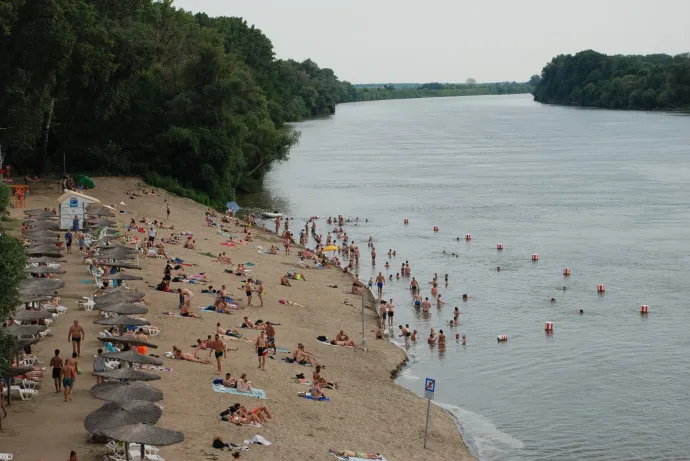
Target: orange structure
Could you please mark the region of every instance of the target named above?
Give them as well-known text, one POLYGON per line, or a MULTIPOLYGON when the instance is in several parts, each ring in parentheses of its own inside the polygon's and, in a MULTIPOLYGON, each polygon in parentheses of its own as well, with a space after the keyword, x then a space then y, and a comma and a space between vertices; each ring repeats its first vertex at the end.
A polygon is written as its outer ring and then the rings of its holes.
POLYGON ((10 185, 9 187, 12 189, 16 199, 15 204, 15 208, 26 208, 26 198, 28 197, 29 185, 10 185))

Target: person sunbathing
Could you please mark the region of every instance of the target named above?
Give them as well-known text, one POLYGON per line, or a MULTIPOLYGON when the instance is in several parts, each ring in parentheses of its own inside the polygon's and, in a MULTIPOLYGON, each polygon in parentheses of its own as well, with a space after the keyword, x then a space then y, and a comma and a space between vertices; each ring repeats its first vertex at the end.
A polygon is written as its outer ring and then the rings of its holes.
POLYGON ((232 388, 236 388, 237 384, 237 380, 231 376, 231 373, 226 373, 225 377, 223 380, 223 386, 225 387, 232 388))
POLYGON ((231 415, 229 421, 239 426, 242 425, 248 425, 254 423, 261 424, 260 420, 258 416, 254 414, 248 414, 243 417, 236 413, 236 414, 231 415))
POLYGON ((280 283, 281 285, 290 287, 292 286, 288 280, 289 279, 285 276, 287 275, 283 275, 282 277, 281 275, 280 283))
POLYGON ((221 335, 228 336, 242 337, 243 336, 238 330, 234 328, 226 329, 222 328, 220 323, 217 323, 217 330, 216 332, 221 335))
POLYGON ((316 357, 306 351, 303 344, 299 343, 297 349, 293 353, 293 359, 298 363, 302 365, 309 364, 316 367, 316 357))
POLYGON ((278 254, 278 248, 274 246, 276 245, 271 245, 271 247, 268 251, 269 254, 276 255, 278 254))
POLYGON ((302 280, 306 281, 306 279, 302 273, 290 272, 288 273, 287 274, 287 278, 293 280, 302 280))
POLYGON ((314 383, 313 382, 310 393, 312 398, 317 400, 323 398, 325 399, 328 398, 323 392, 321 388, 318 384, 314 383))
POLYGON ((266 418, 271 419, 272 416, 269 410, 266 406, 259 406, 254 408, 251 412, 245 407, 238 403, 236 403, 236 408, 235 412, 239 414, 239 415, 243 417, 250 414, 254 414, 258 416, 259 420, 263 423, 266 423, 266 418))
POLYGON ((183 317, 200 318, 200 316, 190 311, 190 307, 188 302, 185 302, 182 306, 180 311, 180 315, 183 317))
POLYGON ((192 237, 188 237, 186 241, 183 246, 184 248, 191 249, 196 249, 195 241, 192 237))
POLYGON ((223 252, 223 253, 218 255, 218 260, 220 263, 229 264, 233 264, 232 261, 232 259, 223 252))
POLYGON ((313 377, 312 382, 315 383, 321 387, 325 387, 335 389, 339 387, 338 382, 330 382, 320 375, 322 367, 319 365, 317 365, 313 373, 313 377))
POLYGON ((380 454, 376 453, 376 454, 369 453, 357 452, 350 450, 341 450, 329 449, 329 452, 336 456, 344 458, 355 458, 368 459, 381 460, 384 458, 380 454))
POLYGON ((193 356, 193 354, 188 353, 184 353, 179 349, 173 346, 173 353, 175 359, 184 360, 197 363, 210 364, 209 360, 205 359, 199 359, 193 356))
POLYGON ((346 341, 350 339, 348 335, 345 334, 343 330, 340 330, 335 339, 337 341, 346 341))
POLYGON ((304 307, 306 306, 287 300, 280 299, 282 300, 279 300, 279 303, 286 305, 300 307, 304 307))
POLYGON ((358 349, 362 349, 360 346, 355 343, 352 339, 349 339, 345 341, 330 340, 330 344, 333 345, 347 347, 354 347, 358 349))
POLYGON ((236 387, 237 391, 242 392, 253 392, 254 390, 251 381, 249 381, 248 382, 246 373, 243 373, 240 378, 236 380, 236 387))

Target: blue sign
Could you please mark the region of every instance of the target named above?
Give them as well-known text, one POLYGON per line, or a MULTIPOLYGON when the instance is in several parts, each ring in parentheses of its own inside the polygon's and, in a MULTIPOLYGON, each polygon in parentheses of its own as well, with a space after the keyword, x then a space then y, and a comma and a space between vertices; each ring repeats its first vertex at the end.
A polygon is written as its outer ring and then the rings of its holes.
POLYGON ((425 388, 425 392, 432 393, 434 393, 435 389, 435 379, 427 378, 426 379, 425 388))
POLYGON ((78 198, 75 196, 71 196, 69 200, 69 207, 78 207, 78 198))

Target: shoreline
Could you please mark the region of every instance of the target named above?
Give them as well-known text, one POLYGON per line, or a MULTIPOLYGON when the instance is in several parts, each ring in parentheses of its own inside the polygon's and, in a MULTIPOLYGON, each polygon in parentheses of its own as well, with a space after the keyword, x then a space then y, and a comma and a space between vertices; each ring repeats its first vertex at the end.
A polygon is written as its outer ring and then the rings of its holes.
MULTIPOLYGON (((220 421, 217 413, 237 400, 246 405, 264 404, 259 400, 213 393, 209 388, 216 366, 169 360, 164 365, 174 369, 152 384, 165 392, 163 416, 159 425, 186 433, 184 444, 160 449, 165 460, 198 459, 219 454, 210 447, 213 434, 238 444, 257 433, 274 443, 271 447, 258 447, 242 453, 242 459, 333 459, 325 448, 349 449, 382 453, 389 461, 414 459, 467 461, 476 459, 465 444, 455 418, 444 409, 432 405, 428 450, 422 448, 426 401, 393 379, 408 361, 406 352, 387 341, 377 341, 371 329, 376 322, 374 294, 365 294, 365 336, 369 352, 363 352, 349 348, 320 346, 313 338, 321 334, 331 337, 341 328, 358 339, 361 328, 361 296, 342 292, 351 284, 353 274, 304 268, 307 281, 294 282, 292 288, 279 286, 278 276, 294 264, 295 256, 257 254, 256 245, 280 244, 274 233, 258 234, 253 243, 230 248, 216 246, 224 239, 202 222, 206 206, 157 190, 158 196, 139 198, 121 207, 134 213, 118 217, 119 224, 137 218, 163 219, 166 199, 172 208, 171 220, 177 231, 192 231, 198 243, 195 251, 166 245, 166 252, 200 266, 195 271, 206 271, 217 284, 227 283, 230 292, 238 292, 239 282, 222 272, 225 267, 201 253, 227 251, 235 262, 255 261, 252 275, 264 280, 266 291, 264 308, 251 307, 232 316, 204 312, 200 321, 159 315, 176 307, 176 296, 147 289, 142 281, 128 284, 144 292, 151 308, 146 317, 163 332, 155 338, 160 356, 174 344, 187 352, 194 339, 212 333, 216 322, 235 327, 241 314, 282 324, 277 327, 277 344, 292 350, 299 340, 326 364, 323 375, 342 384, 339 390, 326 391, 332 402, 309 402, 294 396, 301 388, 293 382, 295 373, 309 374, 312 370, 268 359, 265 373, 256 370, 256 355, 240 341, 228 341, 231 348, 239 347, 222 366, 235 375, 246 371, 256 387, 264 389, 269 398, 265 403, 277 417, 262 429, 239 428, 220 421), (303 304, 305 309, 278 305, 277 300, 282 297, 303 304), (329 283, 342 288, 328 288, 329 283)), ((90 357, 101 342, 95 341, 97 313, 77 309, 74 302, 94 289, 78 280, 88 277, 78 255, 66 255, 66 288, 60 292, 68 312, 50 326, 54 334, 35 346, 33 352, 46 364, 56 347, 67 353, 66 332, 71 320, 78 320, 87 332, 82 347, 82 374, 76 382, 74 402, 67 404, 53 391, 49 375, 44 378, 36 401, 13 403, 0 438, 3 450, 25 459, 54 459, 74 449, 83 460, 102 459, 102 447, 84 442, 83 418, 102 404, 87 393, 96 380, 91 375, 90 357), (37 421, 58 420, 62 422, 50 431, 31 432, 37 421)), ((119 203, 126 188, 141 189, 140 179, 96 177, 97 189, 87 192, 107 204, 119 203)), ((58 192, 49 186, 33 191, 28 201, 28 208, 54 207, 58 192)), ((163 261, 140 258, 144 280, 156 284, 161 278, 163 261)), ((199 292, 199 285, 185 285, 194 291, 193 309, 214 299, 199 292)), ((242 235, 242 228, 231 226, 233 235, 242 235)), ((256 331, 242 330, 248 338, 254 338, 256 331)), ((21 217, 21 211, 12 209, 12 218, 21 217)), ((161 237, 172 231, 159 230, 161 237)))

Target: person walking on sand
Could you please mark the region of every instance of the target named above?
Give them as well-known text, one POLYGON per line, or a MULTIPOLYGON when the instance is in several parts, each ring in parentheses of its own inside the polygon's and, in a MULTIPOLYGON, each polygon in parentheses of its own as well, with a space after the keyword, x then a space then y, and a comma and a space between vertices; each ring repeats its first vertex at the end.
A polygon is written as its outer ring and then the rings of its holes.
POLYGON ((280 217, 277 217, 274 223, 275 223, 275 233, 278 234, 280 229, 281 219, 280 217))
POLYGON ((206 344, 210 348, 209 357, 213 351, 217 362, 217 369, 218 375, 222 375, 222 371, 221 360, 225 354, 226 359, 227 357, 227 347, 225 343, 220 339, 220 334, 215 334, 214 340, 212 341, 212 345, 206 344))
POLYGON ((376 278, 378 297, 380 299, 382 298, 382 294, 383 286, 385 282, 385 278, 380 271, 376 278))
POLYGON ((252 280, 250 277, 245 284, 244 286, 246 297, 247 295, 247 306, 251 308, 252 294, 252 293, 254 289, 253 285, 252 280))
POLYGON ((53 377, 56 393, 59 393, 61 389, 61 383, 60 378, 61 374, 61 370, 63 366, 63 360, 60 356, 60 350, 55 348, 55 355, 50 361, 49 366, 52 367, 52 379, 53 377))
POLYGON ((166 204, 166 208, 167 220, 169 220, 171 211, 170 205, 168 204, 166 204))
POLYGON ((258 368, 259 368, 265 371, 265 359, 267 355, 268 351, 268 343, 265 330, 262 330, 257 338, 255 342, 255 348, 258 358, 259 364, 258 368))
MULTIPOLYGON (((102 355, 104 349, 98 349, 97 354, 94 360, 93 367, 94 372, 102 372, 106 371, 105 368, 105 359, 102 355)), ((96 379, 97 384, 105 381, 105 378, 97 376, 96 379)))
POLYGON ((76 380, 76 371, 72 366, 65 363, 61 370, 61 375, 62 383, 64 390, 64 402, 72 401, 72 392, 74 383, 76 380))
POLYGON ((78 324, 78 320, 74 320, 73 325, 70 327, 68 335, 68 342, 72 343, 73 352, 80 356, 80 344, 84 336, 84 331, 82 327, 78 324))
POLYGON ((273 351, 273 355, 277 355, 277 349, 275 341, 275 330, 273 326, 270 322, 271 321, 266 321, 265 324, 266 324, 266 328, 265 330, 267 339, 268 349, 273 348, 274 352, 273 351))
POLYGON ((65 234, 65 244, 67 251, 68 255, 72 253, 72 247, 73 235, 70 231, 69 228, 65 234))
POLYGON ((262 280, 258 280, 258 285, 256 286, 256 290, 258 297, 260 301, 260 307, 264 307, 263 297, 264 287, 263 282, 262 280))

